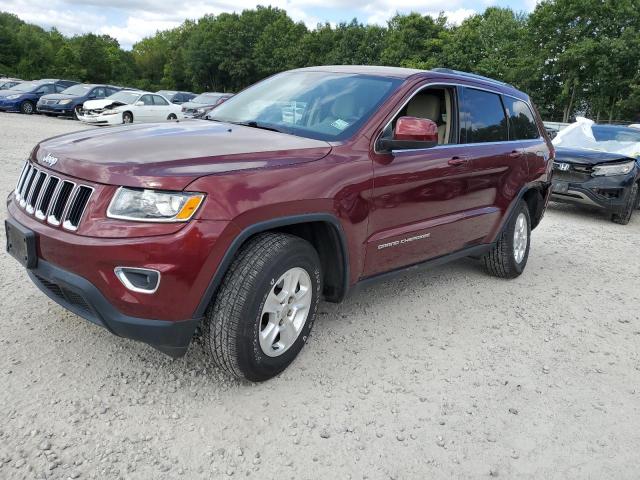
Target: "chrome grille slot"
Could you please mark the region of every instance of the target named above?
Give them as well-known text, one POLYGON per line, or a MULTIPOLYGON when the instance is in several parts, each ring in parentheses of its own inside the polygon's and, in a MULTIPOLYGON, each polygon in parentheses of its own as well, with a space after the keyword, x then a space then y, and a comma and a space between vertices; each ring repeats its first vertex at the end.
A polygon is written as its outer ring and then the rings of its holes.
POLYGON ((15 195, 18 200, 20 198, 20 194, 19 194, 21 186, 23 182, 27 172, 30 167, 30 165, 26 161, 24 165, 15 188, 15 195))
POLYGON ((68 210, 63 224, 63 228, 71 230, 75 230, 77 229, 83 214, 89 199, 93 191, 92 188, 85 186, 78 186, 75 191, 68 210))
POLYGON ((47 220, 50 224, 58 226, 60 224, 66 209, 68 201, 74 188, 75 184, 69 181, 63 181, 57 193, 47 220))
POLYGON ((21 192, 20 206, 24 208, 26 206, 26 202, 29 196, 34 179, 37 173, 38 173, 36 169, 32 167, 29 173, 25 183, 21 192))
POLYGON ((42 187, 46 179, 47 175, 46 173, 41 171, 36 176, 31 194, 27 200, 26 208, 28 213, 33 214, 39 198, 42 191, 42 187))
POLYGON ((61 181, 56 177, 50 176, 47 183, 43 190, 43 193, 38 204, 37 205, 35 214, 38 219, 43 220, 45 219, 48 213, 52 198, 56 192, 58 186, 61 181))

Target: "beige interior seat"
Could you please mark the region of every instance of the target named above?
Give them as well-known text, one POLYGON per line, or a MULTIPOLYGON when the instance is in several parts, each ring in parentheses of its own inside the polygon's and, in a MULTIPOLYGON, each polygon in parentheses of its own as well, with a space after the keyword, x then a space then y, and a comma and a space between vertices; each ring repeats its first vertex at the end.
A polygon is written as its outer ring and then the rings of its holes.
POLYGON ((440 103, 441 101, 439 96, 431 94, 418 94, 411 100, 407 106, 406 112, 407 116, 429 119, 439 124, 438 127, 438 143, 440 144, 445 143, 447 125, 442 123, 440 103))

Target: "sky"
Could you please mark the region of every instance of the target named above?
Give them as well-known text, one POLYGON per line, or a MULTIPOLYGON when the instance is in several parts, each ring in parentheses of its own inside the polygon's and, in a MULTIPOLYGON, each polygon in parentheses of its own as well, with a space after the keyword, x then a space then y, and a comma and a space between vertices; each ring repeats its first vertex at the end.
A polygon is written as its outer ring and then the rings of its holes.
POLYGON ((434 16, 443 11, 451 23, 458 24, 474 13, 480 13, 489 6, 509 7, 516 11, 530 12, 535 6, 536 0, 405 0, 400 3, 393 0, 274 0, 259 2, 251 0, 195 0, 184 2, 153 0, 59 0, 1 0, 0 10, 16 14, 23 20, 47 28, 55 27, 65 35, 88 33, 107 34, 117 38, 123 48, 129 49, 136 42, 159 31, 179 26, 185 19, 197 19, 206 14, 218 14, 224 12, 240 12, 245 9, 255 8, 259 4, 282 8, 296 21, 302 21, 311 29, 319 23, 329 22, 335 24, 344 21, 348 22, 355 18, 364 23, 382 25, 397 12, 402 13, 417 12, 434 16))

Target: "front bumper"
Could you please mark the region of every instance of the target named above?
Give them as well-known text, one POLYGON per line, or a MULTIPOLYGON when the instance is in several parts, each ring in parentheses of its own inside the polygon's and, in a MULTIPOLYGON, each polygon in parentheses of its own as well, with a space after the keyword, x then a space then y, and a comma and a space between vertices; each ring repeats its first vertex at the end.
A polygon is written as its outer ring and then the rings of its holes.
POLYGON ((624 211, 631 188, 638 175, 637 168, 626 175, 589 177, 582 180, 568 174, 564 175, 560 172, 554 171, 552 193, 552 200, 558 202, 594 206, 615 213, 624 211))
POLYGON ((73 104, 61 105, 56 104, 50 105, 46 105, 38 103, 36 107, 36 110, 41 113, 46 113, 60 115, 72 115, 74 108, 73 104))
POLYGON ((138 318, 125 315, 118 311, 101 293, 95 286, 82 277, 40 259, 36 268, 28 270, 28 275, 40 290, 60 305, 92 323, 102 326, 112 333, 118 336, 144 342, 166 354, 175 358, 185 354, 201 318, 193 318, 182 321, 170 321, 138 318))
POLYGON ((111 115, 87 115, 89 114, 80 115, 79 118, 82 122, 89 124, 100 125, 118 125, 123 123, 123 118, 121 113, 111 115))
POLYGON ((11 112, 19 112, 20 110, 20 104, 22 101, 21 99, 11 100, 4 99, 0 99, 0 111, 11 112))

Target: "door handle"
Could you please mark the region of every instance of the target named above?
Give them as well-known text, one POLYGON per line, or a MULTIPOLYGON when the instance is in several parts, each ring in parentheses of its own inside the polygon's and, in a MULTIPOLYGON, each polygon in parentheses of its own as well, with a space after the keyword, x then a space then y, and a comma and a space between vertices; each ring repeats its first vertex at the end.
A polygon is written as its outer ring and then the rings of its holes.
POLYGON ((451 166, 460 166, 466 164, 468 160, 468 158, 463 156, 455 156, 448 160, 448 164, 451 166))
POLYGON ((509 155, 510 158, 520 158, 523 154, 521 151, 513 150, 509 155))

